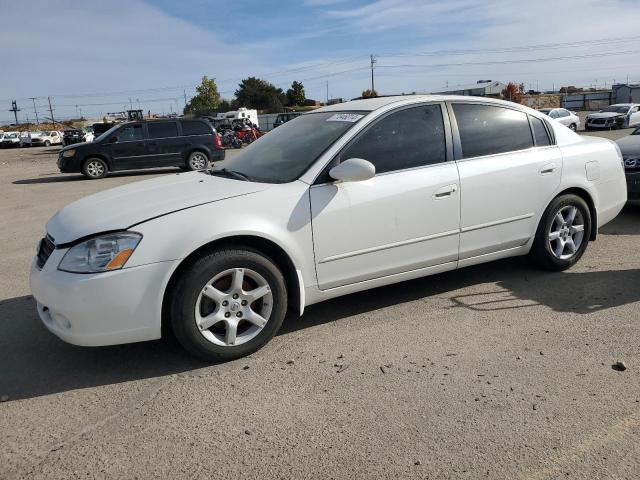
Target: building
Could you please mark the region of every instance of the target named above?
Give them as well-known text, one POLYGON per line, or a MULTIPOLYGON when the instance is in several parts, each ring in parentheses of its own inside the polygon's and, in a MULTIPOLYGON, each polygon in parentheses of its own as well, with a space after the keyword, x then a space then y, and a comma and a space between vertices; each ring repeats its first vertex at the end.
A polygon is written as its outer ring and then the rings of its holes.
POLYGON ((613 98, 616 103, 640 103, 640 84, 614 84, 612 87, 613 94, 613 98))
POLYGON ((486 80, 480 80, 473 84, 453 87, 443 91, 431 92, 435 94, 456 95, 490 97, 498 98, 505 87, 506 89, 506 84, 498 81, 486 80))

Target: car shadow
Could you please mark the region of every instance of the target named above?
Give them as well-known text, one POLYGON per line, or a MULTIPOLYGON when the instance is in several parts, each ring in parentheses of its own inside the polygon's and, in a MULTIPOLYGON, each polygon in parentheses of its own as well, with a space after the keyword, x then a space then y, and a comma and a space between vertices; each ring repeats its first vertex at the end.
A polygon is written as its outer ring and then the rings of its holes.
MULTIPOLYGON (((437 295, 441 297, 470 285, 491 283, 483 292, 448 296, 451 308, 461 308, 476 311, 491 311, 545 306, 556 312, 590 313, 640 301, 640 290, 628 286, 640 284, 640 269, 591 272, 575 272, 551 273, 532 270, 524 259, 516 258, 445 273, 353 294, 308 307, 303 317, 287 316, 279 336, 360 314, 437 295)), ((190 356, 173 339, 107 347, 77 347, 65 343, 47 331, 38 319, 34 301, 31 295, 0 301, 0 395, 8 395, 11 401, 85 388, 169 375, 210 366, 190 356)), ((401 318, 390 317, 389 322, 402 321, 401 318)))
POLYGON ((600 229, 599 233, 606 235, 629 235, 640 234, 640 205, 626 205, 619 215, 612 221, 600 229))
MULTIPOLYGON (((37 178, 16 180, 11 183, 18 185, 43 184, 49 183, 66 182, 85 180, 89 180, 80 174, 72 174, 62 175, 54 174, 51 176, 42 176, 37 178)), ((130 177, 177 173, 184 172, 180 168, 168 167, 167 168, 163 168, 133 171, 125 171, 109 173, 106 178, 130 177)))
POLYGON ((29 153, 33 155, 53 155, 59 153, 59 152, 62 147, 57 148, 41 147, 31 147, 29 153))
POLYGON ((0 395, 8 395, 10 401, 91 387, 118 383, 140 379, 164 376, 205 367, 205 363, 190 356, 172 339, 108 347, 78 347, 65 343, 46 330, 38 318, 34 300, 30 295, 0 301, 0 395))

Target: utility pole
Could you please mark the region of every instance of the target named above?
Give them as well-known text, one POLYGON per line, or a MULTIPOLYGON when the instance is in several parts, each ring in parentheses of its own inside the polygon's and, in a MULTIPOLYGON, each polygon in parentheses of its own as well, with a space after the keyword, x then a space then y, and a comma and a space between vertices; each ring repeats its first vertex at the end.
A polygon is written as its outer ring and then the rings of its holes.
POLYGON ((329 82, 327 79, 326 84, 326 102, 328 105, 329 97, 329 82))
POLYGON ((50 96, 48 96, 48 100, 50 115, 54 130, 56 128, 55 124, 55 120, 53 114, 53 110, 52 108, 50 96))
POLYGON ((371 91, 373 92, 375 91, 374 84, 374 65, 377 61, 375 55, 371 54, 370 56, 371 74, 371 91))
POLYGON ((141 109, 140 105, 140 101, 137 97, 136 99, 139 111, 141 109))
POLYGON ((129 98, 130 106, 130 110, 133 110, 132 104, 132 100, 130 96, 129 98))
POLYGON ((32 99, 36 121, 37 126, 39 126, 39 121, 38 114, 35 102, 35 98, 37 97, 30 97, 30 99, 32 99))
POLYGON ((187 90, 183 89, 183 94, 185 106, 185 110, 186 108, 187 102, 186 91, 187 90))
POLYGON ((8 111, 12 111, 14 114, 15 120, 15 124, 18 125, 18 121, 17 112, 21 110, 17 107, 17 103, 14 99, 12 102, 12 108, 8 111))

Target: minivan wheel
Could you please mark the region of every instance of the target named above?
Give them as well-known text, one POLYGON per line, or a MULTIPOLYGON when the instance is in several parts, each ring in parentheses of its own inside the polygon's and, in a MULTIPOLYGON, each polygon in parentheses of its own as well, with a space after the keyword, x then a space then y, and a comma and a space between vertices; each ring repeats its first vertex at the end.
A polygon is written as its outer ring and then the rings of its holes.
POLYGON ((556 197, 547 208, 540 222, 531 252, 530 257, 534 264, 540 268, 552 271, 561 271, 569 268, 577 262, 586 250, 591 230, 591 218, 588 206, 581 197, 571 194, 556 197))
POLYGON ((287 289, 283 275, 271 259, 254 250, 247 248, 229 248, 215 251, 202 256, 191 264, 178 279, 170 295, 170 320, 173 332, 183 347, 191 353, 207 361, 227 361, 251 354, 266 344, 278 331, 284 319, 287 308, 287 289))
POLYGON ((200 151, 196 151, 191 153, 188 159, 187 164, 190 170, 202 170, 207 168, 209 160, 206 154, 200 151))
POLYGON ((84 163, 82 167, 82 172, 84 176, 90 179, 98 179, 102 178, 106 175, 108 171, 108 167, 105 161, 99 158, 88 158, 84 163))

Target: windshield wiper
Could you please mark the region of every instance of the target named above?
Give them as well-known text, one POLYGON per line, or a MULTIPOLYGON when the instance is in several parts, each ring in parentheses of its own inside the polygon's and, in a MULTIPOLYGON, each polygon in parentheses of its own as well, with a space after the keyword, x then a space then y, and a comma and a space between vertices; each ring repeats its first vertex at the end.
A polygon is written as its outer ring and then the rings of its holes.
POLYGON ((250 179, 247 175, 243 174, 243 173, 228 169, 223 167, 215 170, 210 170, 210 173, 213 174, 221 173, 231 177, 245 181, 250 181, 250 179))

